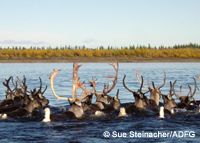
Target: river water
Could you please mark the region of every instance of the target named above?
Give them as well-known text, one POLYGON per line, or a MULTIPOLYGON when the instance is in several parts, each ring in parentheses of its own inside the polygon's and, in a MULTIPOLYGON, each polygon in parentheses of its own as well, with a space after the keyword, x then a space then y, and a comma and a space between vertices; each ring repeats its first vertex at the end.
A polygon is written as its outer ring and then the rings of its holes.
MULTIPOLYGON (((173 142, 177 141, 184 142, 198 142, 200 138, 200 114, 197 113, 189 115, 182 115, 171 118, 160 119, 156 116, 144 117, 135 117, 119 119, 84 120, 73 120, 62 122, 55 122, 47 123, 28 121, 23 122, 17 121, 0 121, 0 142, 17 142, 21 143, 30 141, 31 142, 87 142, 143 142, 173 142), (192 136, 164 138, 138 138, 129 136, 131 131, 142 132, 158 132, 162 131, 166 132, 175 131, 179 131, 195 133, 195 137, 192 136), (104 131, 108 131, 111 135, 108 139, 103 136, 104 131), (118 133, 119 137, 112 137, 114 131, 118 133), (127 137, 121 137, 123 132, 127 137)), ((167 81, 162 90, 163 93, 167 93, 169 89, 169 82, 172 81, 177 80, 177 91, 179 86, 182 85, 184 94, 188 94, 188 84, 193 85, 193 78, 200 74, 200 63, 119 63, 119 72, 118 83, 111 93, 114 96, 118 88, 120 91, 119 97, 122 103, 134 101, 133 96, 125 90, 122 84, 122 79, 125 73, 127 75, 126 82, 131 88, 136 90, 140 87, 135 77, 137 71, 143 75, 145 84, 147 86, 148 81, 154 81, 157 86, 161 85, 163 81, 163 71, 165 71, 167 75, 167 81)), ((55 88, 58 94, 61 95, 70 97, 71 93, 72 77, 72 63, 7 63, 3 64, 0 64, 0 84, 11 75, 15 77, 18 76, 22 78, 24 74, 27 79, 28 88, 34 88, 39 86, 39 77, 41 77, 44 85, 48 86, 45 96, 50 100, 50 106, 59 107, 69 105, 64 101, 59 101, 54 98, 49 87, 49 76, 51 71, 55 68, 61 69, 60 73, 57 77, 55 83, 55 88)), ((111 81, 110 76, 114 74, 112 67, 106 63, 83 63, 79 71, 79 74, 81 81, 89 81, 93 76, 97 78, 97 91, 102 91, 104 83, 110 83, 111 81)), ((2 83, 0 85, 0 99, 3 99, 5 94, 5 88, 2 83)), ((195 99, 200 99, 200 91, 196 92, 195 99)), ((197 81, 198 85, 200 85, 200 81, 197 81)))

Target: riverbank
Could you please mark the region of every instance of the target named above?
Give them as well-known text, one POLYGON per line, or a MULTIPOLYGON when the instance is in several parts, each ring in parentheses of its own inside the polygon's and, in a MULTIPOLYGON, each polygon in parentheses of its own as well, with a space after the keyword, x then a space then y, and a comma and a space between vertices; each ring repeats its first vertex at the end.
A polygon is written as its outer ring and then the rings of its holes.
POLYGON ((37 47, 25 48, 27 47, 0 48, 0 62, 3 63, 41 63, 62 62, 110 62, 114 61, 125 62, 200 62, 200 45, 190 44, 188 45, 184 45, 169 47, 159 47, 157 48, 141 46, 137 47, 132 47, 110 48, 104 49, 106 48, 99 48, 93 49, 82 47, 70 48, 72 47, 56 47, 58 48, 43 47, 41 48, 37 47))
POLYGON ((110 57, 90 57, 92 58, 84 57, 72 57, 74 58, 69 58, 61 59, 57 58, 51 59, 2 59, 1 58, 0 63, 68 63, 75 62, 88 63, 92 62, 97 63, 103 63, 117 61, 122 63, 131 62, 137 63, 142 62, 142 63, 149 62, 200 62, 200 58, 134 58, 110 57))

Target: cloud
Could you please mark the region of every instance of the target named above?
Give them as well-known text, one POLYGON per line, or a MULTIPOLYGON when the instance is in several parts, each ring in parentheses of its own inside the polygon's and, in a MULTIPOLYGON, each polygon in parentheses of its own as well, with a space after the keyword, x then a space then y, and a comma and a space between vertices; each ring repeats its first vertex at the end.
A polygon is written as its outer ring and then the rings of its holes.
POLYGON ((0 44, 3 45, 29 45, 32 46, 30 45, 36 46, 45 45, 49 45, 49 43, 44 41, 39 41, 25 40, 2 40, 1 42, 0 40, 0 44))
POLYGON ((92 44, 97 42, 97 40, 92 38, 91 38, 84 40, 83 43, 86 44, 92 44))

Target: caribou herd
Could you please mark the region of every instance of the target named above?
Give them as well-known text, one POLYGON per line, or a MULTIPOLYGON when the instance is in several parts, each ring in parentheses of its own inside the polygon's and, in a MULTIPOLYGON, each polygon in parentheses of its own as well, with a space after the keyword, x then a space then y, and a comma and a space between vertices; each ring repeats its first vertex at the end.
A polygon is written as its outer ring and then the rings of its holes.
POLYGON ((139 89, 135 89, 126 84, 126 78, 131 78, 124 75, 121 83, 122 83, 125 90, 129 93, 133 100, 128 103, 121 103, 119 97, 121 94, 119 90, 115 88, 118 81, 119 64, 118 62, 110 64, 114 70, 114 77, 113 75, 111 84, 104 84, 101 90, 97 90, 97 79, 93 76, 89 82, 81 81, 78 72, 81 66, 77 63, 73 64, 72 92, 70 97, 62 96, 58 95, 54 85, 55 80, 61 69, 53 69, 49 77, 52 94, 55 98, 69 103, 69 105, 59 110, 49 104, 49 100, 44 96, 47 86, 43 87, 42 80, 43 79, 39 78, 39 87, 31 89, 28 87, 25 75, 21 80, 19 77, 15 78, 11 76, 3 82, 3 86, 6 88, 5 93, 5 98, 0 103, 0 120, 36 120, 45 122, 56 121, 64 121, 70 119, 80 119, 119 118, 124 118, 141 116, 154 116, 162 118, 168 118, 175 117, 179 113, 184 113, 191 112, 198 115, 200 111, 200 100, 195 100, 194 96, 198 90, 196 78, 193 78, 194 84, 188 84, 188 94, 183 95, 182 90, 182 85, 178 90, 176 85, 177 81, 170 81, 169 90, 167 94, 163 93, 162 89, 166 84, 167 77, 164 71, 163 83, 159 86, 155 86, 154 82, 146 84, 142 75, 138 73, 136 75, 137 81, 140 85, 139 89), (116 94, 111 96, 111 91, 116 94), (59 112, 54 112, 55 109, 59 112))

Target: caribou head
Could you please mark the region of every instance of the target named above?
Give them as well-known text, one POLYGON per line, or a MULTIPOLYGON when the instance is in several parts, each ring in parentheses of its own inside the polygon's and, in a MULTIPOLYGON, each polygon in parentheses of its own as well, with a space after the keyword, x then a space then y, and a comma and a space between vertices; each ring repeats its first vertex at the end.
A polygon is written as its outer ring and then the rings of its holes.
POLYGON ((161 90, 160 90, 163 86, 164 88, 164 86, 166 82, 166 74, 164 71, 164 75, 163 84, 157 87, 155 85, 153 81, 152 84, 153 88, 152 89, 149 85, 150 97, 150 99, 154 101, 155 101, 156 105, 159 106, 160 99, 161 95, 161 90))
POLYGON ((196 100, 193 99, 195 98, 193 98, 196 92, 197 86, 196 80, 197 79, 193 78, 194 82, 194 89, 192 92, 192 87, 189 85, 188 84, 189 91, 187 95, 182 95, 182 93, 178 94, 175 90, 175 88, 176 80, 173 85, 173 90, 174 94, 179 100, 181 104, 186 106, 190 105, 191 102, 196 100))
POLYGON ((41 106, 41 108, 43 108, 49 104, 49 100, 44 96, 44 94, 47 88, 47 87, 46 85, 44 89, 42 89, 43 85, 42 87, 42 81, 40 77, 39 76, 40 85, 38 91, 35 87, 32 91, 31 89, 31 93, 30 91, 31 95, 35 101, 36 100, 41 106))
POLYGON ((170 89, 168 95, 161 94, 163 99, 164 104, 164 108, 170 112, 175 108, 177 107, 177 105, 174 99, 172 98, 174 94, 173 91, 173 86, 175 83, 174 81, 173 85, 171 81, 170 82, 170 89))
POLYGON ((13 99, 14 101, 14 98, 19 97, 24 97, 28 91, 27 92, 26 77, 24 76, 22 81, 18 78, 20 77, 17 77, 17 81, 15 81, 14 83, 13 78, 11 75, 8 79, 5 79, 4 83, 3 81, 3 85, 7 88, 6 91, 6 99, 13 99), (12 83, 14 87, 14 89, 11 89, 9 82, 12 81, 12 83))
POLYGON ((148 105, 149 101, 148 99, 145 95, 148 91, 147 92, 143 92, 142 90, 143 84, 143 76, 141 76, 141 83, 140 88, 136 91, 132 90, 127 86, 125 82, 126 76, 127 75, 124 75, 123 80, 123 85, 125 88, 127 90, 132 93, 135 99, 135 100, 134 104, 136 108, 141 109, 146 109, 148 105))
MULTIPOLYGON (((24 117, 28 115, 32 115, 32 112, 38 109, 41 109, 48 105, 49 101, 43 95, 47 88, 47 85, 46 87, 43 91, 42 88, 42 81, 40 77, 40 88, 37 90, 36 88, 32 90, 28 91, 27 88, 25 75, 24 78, 22 81, 18 78, 15 84, 14 83, 12 78, 10 78, 15 86, 15 88, 16 89, 12 90, 12 99, 7 99, 3 100, 0 104, 0 112, 4 112, 4 113, 8 114, 9 117, 24 117)), ((7 81, 3 84, 7 86, 7 90, 11 90, 8 83, 9 80, 5 80, 7 81)))
POLYGON ((51 89, 53 94, 57 99, 62 100, 68 101, 71 106, 69 110, 71 112, 78 118, 82 117, 84 114, 84 105, 90 104, 91 103, 92 93, 93 95, 92 91, 88 90, 86 87, 84 82, 81 82, 79 77, 78 76, 78 71, 81 65, 79 65, 76 63, 74 63, 73 66, 73 78, 72 93, 72 97, 65 97, 57 95, 54 88, 54 81, 56 77, 60 71, 59 69, 53 69, 52 73, 50 75, 50 83, 51 89), (82 90, 82 92, 80 96, 77 96, 77 90, 80 89, 82 90))
POLYGON ((34 110, 41 109, 45 107, 49 104, 49 101, 44 95, 45 90, 46 92, 47 86, 46 86, 43 91, 42 86, 42 81, 40 77, 39 76, 40 84, 39 89, 35 88, 32 90, 29 91, 27 90, 26 79, 24 75, 23 81, 19 81, 21 80, 18 78, 18 82, 15 83, 18 83, 20 85, 20 89, 19 87, 16 88, 17 90, 16 94, 20 95, 20 94, 22 95, 18 97, 23 97, 19 100, 23 103, 23 109, 25 109, 28 113, 32 113, 34 110), (21 82, 21 86, 20 84, 21 82))
POLYGON ((119 90, 117 90, 117 92, 115 96, 113 97, 109 95, 108 94, 113 90, 116 85, 118 77, 118 71, 119 67, 118 62, 116 63, 109 64, 114 68, 115 72, 115 74, 112 81, 112 85, 106 84, 104 84, 104 88, 102 92, 98 93, 96 90, 96 82, 97 81, 93 80, 90 82, 92 87, 93 87, 94 94, 96 97, 96 103, 101 110, 108 108, 115 108, 113 109, 118 110, 120 106, 120 101, 118 97, 119 93, 119 90))

